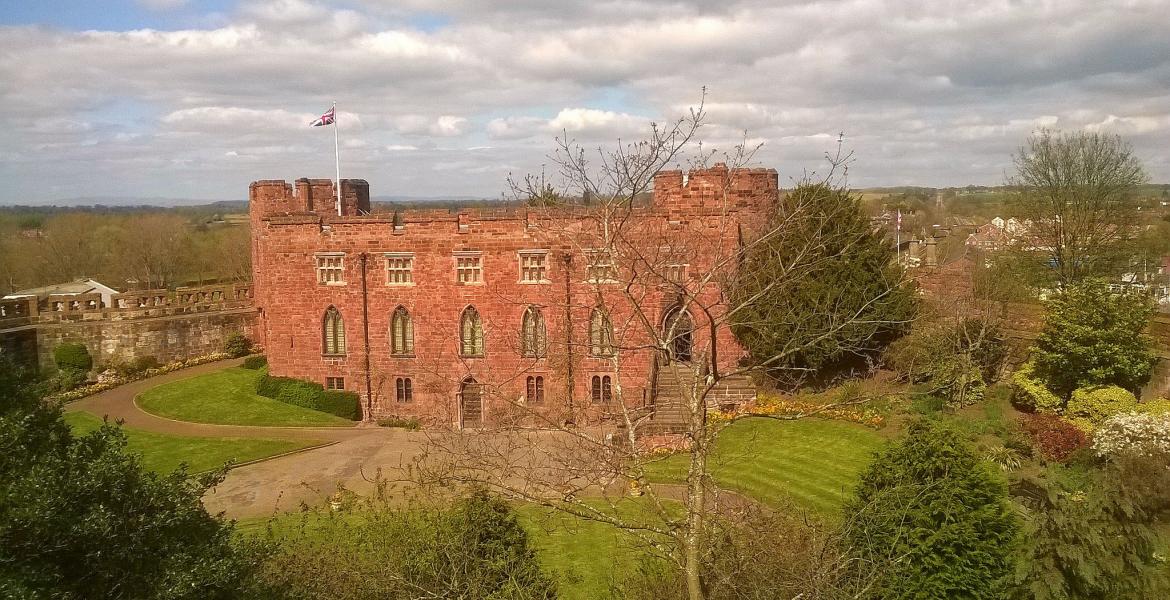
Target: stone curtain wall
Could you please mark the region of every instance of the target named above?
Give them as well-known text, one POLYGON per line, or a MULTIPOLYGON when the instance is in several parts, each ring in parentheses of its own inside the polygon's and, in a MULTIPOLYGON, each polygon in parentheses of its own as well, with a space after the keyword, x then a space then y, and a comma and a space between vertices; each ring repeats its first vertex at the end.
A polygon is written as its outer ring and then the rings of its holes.
POLYGON ((138 358, 153 357, 163 364, 176 360, 187 359, 222 351, 227 338, 236 333, 250 334, 255 322, 255 311, 249 308, 231 310, 140 319, 69 322, 59 322, 39 326, 36 331, 39 364, 43 367, 51 366, 53 362, 52 351, 58 344, 66 342, 80 342, 85 344, 98 367, 113 361, 130 361, 138 358))
POLYGON ((52 351, 58 344, 78 341, 86 345, 96 365, 152 357, 162 363, 204 355, 222 350, 224 340, 235 332, 253 337, 256 317, 251 285, 220 285, 166 290, 146 290, 113 295, 112 306, 102 306, 100 295, 53 296, 43 299, 25 298, 0 302, 0 347, 43 369, 53 369, 52 351))
MULTIPOLYGON (((514 210, 406 211, 393 215, 358 215, 369 188, 364 181, 343 180, 344 216, 319 209, 316 198, 328 192, 303 179, 293 184, 268 180, 251 184, 250 208, 253 225, 253 282, 259 315, 258 338, 266 347, 271 373, 326 383, 327 378, 344 378, 345 388, 366 395, 365 327, 368 323, 371 403, 374 415, 414 415, 436 424, 458 424, 460 383, 468 376, 485 385, 484 418, 489 422, 503 419, 509 402, 524 397, 527 377, 542 377, 545 399, 537 410, 558 423, 568 417, 592 419, 605 409, 591 404, 591 378, 608 375, 630 405, 649 401, 655 354, 622 285, 587 282, 587 250, 599 246, 596 207, 531 208, 514 210), (622 353, 619 371, 606 359, 589 356, 588 338, 591 309, 599 304, 607 307, 618 347, 638 349, 622 353), (520 352, 521 322, 527 306, 541 307, 547 331, 547 354, 542 358, 523 357, 520 352), (460 316, 471 305, 481 314, 485 340, 484 358, 460 357, 460 316), (399 305, 409 311, 413 321, 414 355, 391 356, 390 320, 399 305), (326 310, 332 305, 344 318, 346 355, 323 356, 322 324, 326 310), (519 252, 526 250, 547 250, 548 283, 521 283, 519 252), (386 253, 413 253, 413 286, 388 285, 386 253), (317 281, 316 253, 342 253, 344 285, 323 285, 317 281), (483 284, 460 284, 456 279, 456 256, 460 252, 479 252, 483 271, 483 284), (410 377, 414 402, 397 402, 396 380, 410 377), (363 255, 367 291, 363 299, 363 255)), ((663 172, 656 181, 653 207, 633 209, 627 231, 640 247, 628 254, 678 256, 690 280, 709 271, 715 256, 733 252, 745 226, 753 228, 776 203, 778 184, 775 170, 732 171, 721 166, 692 174, 684 187, 681 172, 663 172)), ((633 295, 658 325, 676 301, 663 285, 638 285, 633 295)), ((719 327, 720 365, 729 369, 744 355, 728 327, 719 327)), ((693 313, 696 350, 709 336, 703 315, 693 313)), ((721 290, 714 284, 702 292, 714 304, 721 290)), ((625 270, 625 257, 617 257, 618 267, 625 270)))

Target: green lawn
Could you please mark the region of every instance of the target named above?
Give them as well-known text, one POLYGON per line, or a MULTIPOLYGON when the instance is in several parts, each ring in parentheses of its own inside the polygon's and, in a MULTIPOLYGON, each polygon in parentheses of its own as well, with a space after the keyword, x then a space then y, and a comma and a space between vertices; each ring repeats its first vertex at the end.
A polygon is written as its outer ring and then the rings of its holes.
MULTIPOLYGON (((518 504, 515 508, 521 523, 529 533, 531 542, 545 571, 557 582, 559 597, 565 600, 591 600, 611 598, 612 585, 637 567, 641 551, 633 545, 632 538, 605 524, 581 519, 551 509, 529 504, 518 504)), ((263 535, 270 526, 278 538, 304 529, 312 539, 321 536, 320 529, 314 522, 327 516, 301 513, 287 513, 274 517, 243 519, 236 524, 242 535, 263 535)), ((628 518, 638 510, 639 500, 628 499, 619 504, 622 514, 628 518)), ((339 518, 350 523, 364 521, 361 511, 340 514, 339 518)))
MULTIPOLYGON (((861 471, 869 463, 872 453, 883 445, 883 438, 871 429, 852 423, 811 418, 793 421, 781 421, 763 418, 750 418, 737 422, 722 432, 711 455, 711 471, 718 484, 767 503, 779 503, 787 501, 821 514, 832 515, 838 512, 842 502, 851 492, 861 471)), ((687 464, 687 455, 677 455, 649 466, 650 477, 656 481, 684 481, 687 464)))
POLYGON ((353 422, 331 414, 288 404, 255 394, 256 384, 263 371, 234 367, 161 385, 142 393, 136 401, 142 409, 152 414, 177 420, 202 423, 265 426, 353 426, 353 422))
MULTIPOLYGON (((200 472, 219 467, 228 461, 243 462, 270 456, 313 445, 319 442, 264 439, 217 438, 188 437, 157 433, 123 427, 129 450, 139 455, 142 465, 147 469, 166 474, 178 467, 180 463, 187 462, 190 472, 200 472)), ((77 434, 83 434, 101 427, 102 419, 88 412, 76 411, 65 413, 65 420, 77 434)))
MULTIPOLYGON (((637 547, 637 540, 607 524, 581 519, 555 510, 533 505, 521 505, 516 508, 521 521, 529 532, 543 569, 557 580, 560 597, 566 600, 586 600, 610 597, 612 585, 634 571, 644 550, 637 547)), ((632 507, 621 512, 629 518, 638 500, 629 499, 618 505, 632 507)))

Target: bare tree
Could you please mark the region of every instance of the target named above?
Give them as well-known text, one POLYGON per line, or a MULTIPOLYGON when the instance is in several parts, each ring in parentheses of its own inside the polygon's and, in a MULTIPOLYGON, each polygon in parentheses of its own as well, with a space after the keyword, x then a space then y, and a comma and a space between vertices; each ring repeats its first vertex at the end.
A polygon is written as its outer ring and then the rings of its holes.
MULTIPOLYGON (((667 126, 652 124, 648 139, 591 153, 566 136, 559 138, 552 160, 565 184, 560 198, 589 198, 589 205, 575 208, 576 219, 565 218, 566 207, 533 219, 532 230, 570 248, 565 254, 567 277, 584 287, 545 309, 569 316, 564 335, 548 329, 548 348, 602 362, 610 375, 600 389, 590 386, 593 398, 560 397, 565 412, 540 410, 507 391, 521 372, 493 374, 494 382, 480 382, 479 393, 495 395, 516 417, 502 422, 537 425, 517 431, 430 433, 426 451, 412 467, 412 481, 483 484, 505 495, 618 527, 680 570, 690 599, 704 598, 703 564, 709 564, 721 516, 747 501, 712 484, 711 453, 717 438, 730 423, 753 416, 741 404, 726 401, 732 385, 745 383, 754 368, 765 367, 867 318, 863 309, 818 330, 802 329, 776 355, 749 362, 729 330, 736 312, 753 297, 733 304, 729 290, 746 253, 799 225, 810 209, 796 204, 777 218, 715 200, 730 198, 736 170, 750 163, 755 149, 742 143, 721 154, 704 148, 697 136, 705 117, 702 105, 667 126), (684 163, 703 168, 718 155, 723 161, 704 173, 725 173, 722 180, 704 179, 702 218, 678 219, 639 205, 664 167, 684 163), (688 458, 684 485, 655 484, 650 473, 665 457, 663 444, 680 445, 688 458), (675 402, 649 406, 639 389, 648 390, 653 400, 655 385, 670 386, 677 394, 675 402), (587 320, 588 336, 575 336, 571 316, 587 320), (643 498, 635 503, 622 500, 632 488, 643 498)), ((755 298, 813 275, 826 250, 810 236, 805 246, 775 274, 775 285, 760 285, 755 298)), ((513 182, 517 196, 539 198, 549 196, 544 177, 513 182)), ((824 179, 835 181, 848 158, 838 153, 824 179)), ((762 418, 797 419, 810 414, 775 414, 762 418)), ((877 303, 901 283, 895 282, 871 300, 877 303)))
POLYGON ((1143 167, 1128 143, 1118 136, 1092 132, 1057 132, 1042 130, 1031 137, 1013 158, 1016 173, 1008 182, 1016 189, 1018 214, 1027 222, 1027 233, 1020 241, 1021 250, 1030 254, 1041 254, 1055 271, 1056 280, 1062 287, 1088 276, 1112 274, 1123 267, 1131 242, 1137 233, 1138 210, 1132 195, 1136 186, 1148 180, 1143 167))

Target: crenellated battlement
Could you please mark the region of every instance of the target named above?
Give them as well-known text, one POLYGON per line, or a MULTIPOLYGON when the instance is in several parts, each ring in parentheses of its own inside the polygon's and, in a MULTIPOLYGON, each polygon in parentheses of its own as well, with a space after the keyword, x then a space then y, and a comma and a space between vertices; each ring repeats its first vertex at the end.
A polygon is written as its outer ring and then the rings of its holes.
MULTIPOLYGON (((291 183, 281 180, 261 180, 250 183, 249 192, 249 209, 253 222, 266 217, 295 214, 315 214, 323 216, 337 216, 336 189, 332 180, 300 178, 291 183)), ((354 216, 370 213, 369 183, 361 179, 342 179, 342 183, 341 216, 354 216)))
POLYGON ((775 169, 757 168, 749 169, 745 168, 729 169, 725 163, 717 163, 711 168, 690 170, 685 177, 683 170, 666 170, 658 172, 654 179, 653 202, 656 209, 680 212, 711 210, 756 210, 763 214, 773 210, 778 199, 778 175, 775 169))

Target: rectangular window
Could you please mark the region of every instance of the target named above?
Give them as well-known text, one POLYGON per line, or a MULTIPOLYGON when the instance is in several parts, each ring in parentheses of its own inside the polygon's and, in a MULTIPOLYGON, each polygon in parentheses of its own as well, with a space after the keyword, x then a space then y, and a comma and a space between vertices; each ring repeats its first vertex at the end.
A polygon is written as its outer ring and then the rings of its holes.
POLYGON ((340 377, 327 377, 325 387, 330 390, 344 390, 344 378, 340 377))
POLYGON ((478 252, 455 253, 457 282, 461 284, 479 284, 483 282, 482 254, 478 252))
POLYGON ((317 278, 319 285, 345 285, 344 276, 344 253, 315 254, 316 264, 317 278))
POLYGON ((669 281, 675 283, 683 283, 686 278, 687 264, 672 264, 666 266, 664 270, 665 278, 669 281))
POLYGON ((396 401, 399 403, 409 403, 413 401, 412 386, 412 382, 411 378, 396 378, 396 401))
POLYGON ((587 263, 586 272, 586 280, 592 283, 611 283, 617 281, 617 268, 612 253, 607 250, 586 250, 587 263))
POLYGON ((408 286, 413 285, 413 253, 385 253, 386 265, 386 284, 392 286, 408 286))
POLYGON ((526 399, 529 404, 539 404, 544 402, 544 380, 543 376, 529 376, 527 379, 526 399))
POLYGON ((548 252, 544 250, 523 250, 519 252, 520 272, 520 281, 523 283, 548 283, 548 252))

